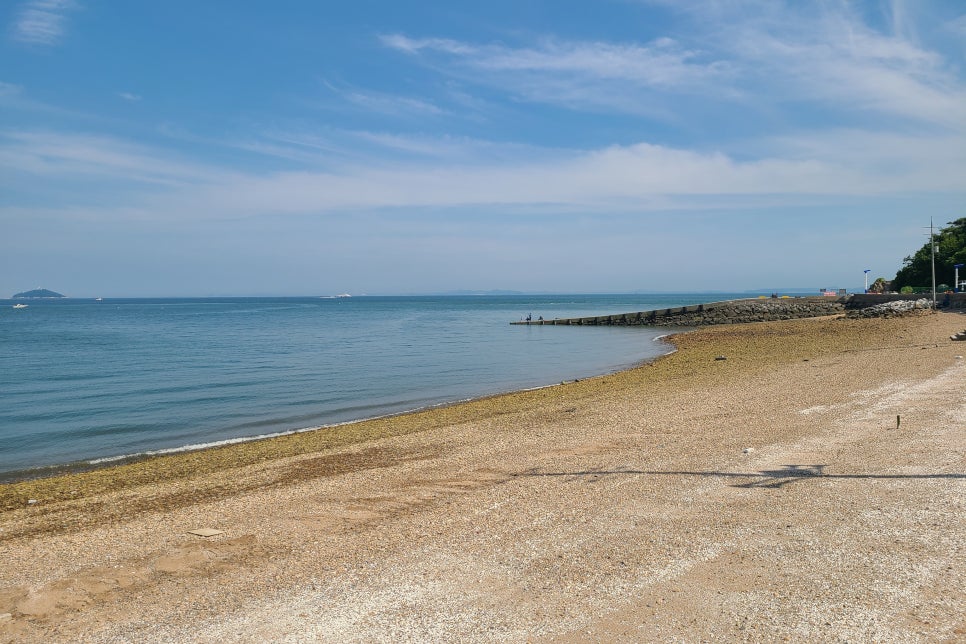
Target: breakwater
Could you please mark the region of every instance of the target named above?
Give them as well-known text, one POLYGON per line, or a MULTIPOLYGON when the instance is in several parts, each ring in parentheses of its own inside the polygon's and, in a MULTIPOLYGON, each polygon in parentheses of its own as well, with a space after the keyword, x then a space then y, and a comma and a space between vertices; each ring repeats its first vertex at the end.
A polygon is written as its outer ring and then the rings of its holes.
POLYGON ((663 326, 686 327, 782 320, 825 316, 845 312, 849 297, 820 297, 763 298, 732 300, 646 311, 587 317, 526 320, 510 323, 517 325, 577 325, 600 326, 663 326))
MULTIPOLYGON (((637 312, 585 317, 524 320, 510 323, 516 325, 658 326, 669 327, 689 327, 818 317, 863 309, 884 303, 898 301, 915 301, 927 296, 920 294, 907 294, 887 293, 883 294, 853 294, 839 297, 817 296, 741 299, 637 312)), ((960 310, 966 309, 966 293, 944 293, 937 296, 937 308, 960 310)))

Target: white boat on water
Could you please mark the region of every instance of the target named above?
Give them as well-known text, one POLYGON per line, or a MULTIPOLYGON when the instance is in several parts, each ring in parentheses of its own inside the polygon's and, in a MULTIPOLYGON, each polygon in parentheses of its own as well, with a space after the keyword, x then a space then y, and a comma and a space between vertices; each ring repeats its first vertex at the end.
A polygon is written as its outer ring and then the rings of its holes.
POLYGON ((17 309, 23 309, 28 307, 28 304, 18 303, 12 306, 12 308, 17 309))

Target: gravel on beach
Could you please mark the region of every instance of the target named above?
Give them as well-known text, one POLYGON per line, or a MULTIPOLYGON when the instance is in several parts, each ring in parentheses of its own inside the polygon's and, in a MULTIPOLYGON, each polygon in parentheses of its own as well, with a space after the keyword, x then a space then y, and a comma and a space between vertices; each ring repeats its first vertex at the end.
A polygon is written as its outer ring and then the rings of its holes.
POLYGON ((966 362, 950 336, 964 327, 961 314, 924 312, 910 317, 859 319, 834 317, 706 328, 672 337, 676 353, 624 372, 328 430, 174 456, 42 480, 0 485, 0 642, 763 641, 946 642, 966 639, 966 362), (188 532, 205 527, 219 532, 207 537, 188 532))

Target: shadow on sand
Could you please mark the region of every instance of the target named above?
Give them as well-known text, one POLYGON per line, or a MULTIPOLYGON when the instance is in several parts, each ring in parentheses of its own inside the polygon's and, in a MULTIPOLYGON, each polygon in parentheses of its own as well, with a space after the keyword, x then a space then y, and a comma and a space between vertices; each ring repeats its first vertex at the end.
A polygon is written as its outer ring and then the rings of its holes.
POLYGON ((731 487, 746 488, 779 488, 795 482, 812 479, 890 479, 897 480, 952 479, 966 479, 966 474, 956 473, 921 474, 852 474, 826 473, 827 464, 792 464, 782 466, 778 469, 760 470, 756 472, 688 471, 674 471, 642 470, 618 468, 613 470, 597 469, 567 472, 542 472, 538 468, 514 475, 528 477, 560 477, 568 481, 576 481, 595 482, 609 476, 678 476, 717 477, 737 479, 750 479, 746 482, 734 483, 731 487))

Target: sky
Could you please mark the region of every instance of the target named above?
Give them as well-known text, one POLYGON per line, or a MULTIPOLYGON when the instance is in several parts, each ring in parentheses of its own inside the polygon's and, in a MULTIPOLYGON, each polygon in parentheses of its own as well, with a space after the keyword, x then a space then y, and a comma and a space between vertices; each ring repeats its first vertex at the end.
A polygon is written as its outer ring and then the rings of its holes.
POLYGON ((225 1, 15 0, 0 4, 0 297, 40 286, 78 297, 407 294, 489 289, 584 293, 862 287, 864 276, 892 278, 906 256, 927 242, 928 226, 966 216, 966 6, 959 0, 785 2, 780 0, 559 0, 280 2, 225 1))

